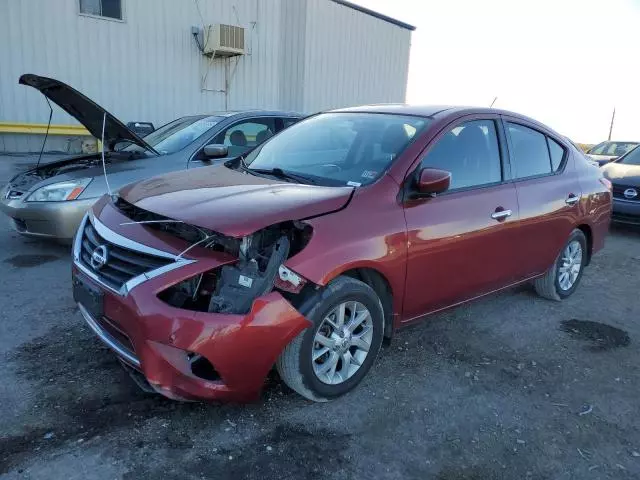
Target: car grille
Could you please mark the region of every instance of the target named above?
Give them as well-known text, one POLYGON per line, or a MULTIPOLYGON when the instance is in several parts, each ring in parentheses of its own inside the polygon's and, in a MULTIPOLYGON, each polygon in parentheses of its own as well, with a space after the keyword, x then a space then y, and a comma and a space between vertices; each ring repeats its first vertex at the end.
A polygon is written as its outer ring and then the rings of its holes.
POLYGON ((171 263, 172 260, 124 248, 112 243, 101 237, 91 223, 87 221, 82 232, 81 245, 79 256, 80 262, 97 276, 101 282, 115 290, 120 290, 125 283, 133 278, 171 263), (98 246, 104 246, 107 252, 106 263, 98 268, 92 266, 91 257, 98 246))
POLYGON ((640 202, 640 187, 634 186, 625 185, 613 184, 613 197, 616 198, 625 200, 629 201, 633 201, 640 202), (628 198, 624 196, 624 191, 631 188, 638 192, 638 196, 632 198, 628 198))

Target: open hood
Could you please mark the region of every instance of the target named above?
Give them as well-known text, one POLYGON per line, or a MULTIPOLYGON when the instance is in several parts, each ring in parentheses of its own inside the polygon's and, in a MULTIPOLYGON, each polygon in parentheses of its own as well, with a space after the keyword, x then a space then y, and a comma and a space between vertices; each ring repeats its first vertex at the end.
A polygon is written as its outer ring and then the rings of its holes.
POLYGON ((19 80, 19 84, 30 86, 38 90, 46 97, 76 119, 96 138, 101 139, 104 114, 106 113, 105 136, 105 145, 111 146, 118 142, 128 141, 153 152, 158 153, 141 138, 127 127, 119 120, 103 108, 81 93, 64 83, 57 80, 32 74, 23 74, 19 80))
POLYGON ((119 195, 130 204, 162 216, 212 230, 232 237, 241 237, 273 224, 290 220, 299 220, 324 214, 344 208, 350 200, 354 189, 350 187, 331 187, 296 184, 242 173, 223 166, 213 166, 171 173, 132 184, 120 190, 119 195))

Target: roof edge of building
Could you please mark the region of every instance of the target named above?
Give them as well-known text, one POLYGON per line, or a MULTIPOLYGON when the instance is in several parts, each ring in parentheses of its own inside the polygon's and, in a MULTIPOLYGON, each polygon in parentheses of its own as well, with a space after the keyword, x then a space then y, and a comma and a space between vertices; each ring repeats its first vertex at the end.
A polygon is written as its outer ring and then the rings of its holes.
POLYGON ((395 25, 408 30, 413 31, 417 28, 414 26, 372 10, 345 0, 331 0, 333 2, 358 11, 395 25))

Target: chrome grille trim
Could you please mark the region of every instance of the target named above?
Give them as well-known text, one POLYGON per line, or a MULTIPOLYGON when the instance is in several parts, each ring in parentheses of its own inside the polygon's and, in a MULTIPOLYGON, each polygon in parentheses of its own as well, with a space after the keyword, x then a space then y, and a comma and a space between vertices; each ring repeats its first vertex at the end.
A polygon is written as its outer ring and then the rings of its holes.
POLYGON ((122 236, 111 230, 103 224, 89 211, 83 219, 76 233, 73 244, 73 253, 74 265, 87 276, 106 289, 121 296, 125 297, 132 289, 145 282, 160 275, 196 262, 193 260, 186 259, 139 243, 122 236), (93 227, 100 236, 111 243, 117 246, 144 254, 152 255, 173 260, 173 262, 152 270, 146 272, 134 277, 124 283, 120 289, 116 289, 106 283, 93 271, 82 263, 81 258, 83 236, 87 222, 90 222, 93 227))

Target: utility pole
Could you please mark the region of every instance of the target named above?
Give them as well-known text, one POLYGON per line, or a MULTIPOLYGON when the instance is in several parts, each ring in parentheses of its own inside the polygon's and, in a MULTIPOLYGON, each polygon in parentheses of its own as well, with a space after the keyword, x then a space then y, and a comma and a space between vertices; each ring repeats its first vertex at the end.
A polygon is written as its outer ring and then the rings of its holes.
POLYGON ((609 134, 608 138, 609 142, 611 140, 613 125, 614 125, 615 113, 616 112, 615 107, 614 107, 611 119, 609 134))

